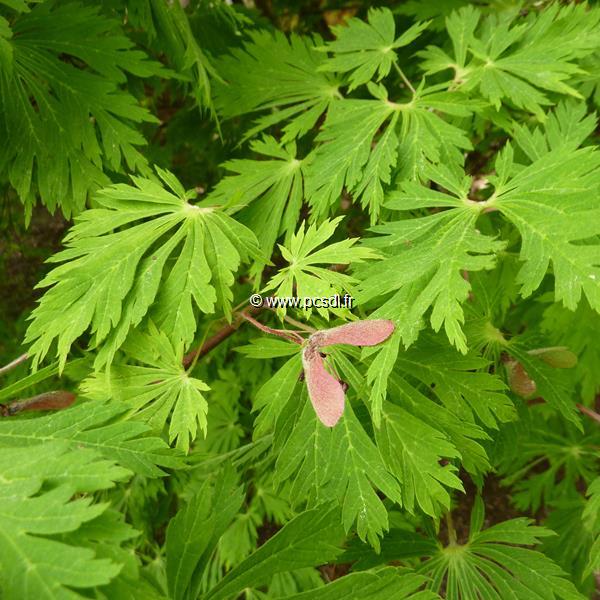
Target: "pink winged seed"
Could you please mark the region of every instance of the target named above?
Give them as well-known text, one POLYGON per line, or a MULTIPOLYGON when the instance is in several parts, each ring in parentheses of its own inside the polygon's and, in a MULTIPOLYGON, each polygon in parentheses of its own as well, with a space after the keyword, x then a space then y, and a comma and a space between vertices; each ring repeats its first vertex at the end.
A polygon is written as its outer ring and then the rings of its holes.
POLYGON ((344 391, 340 382, 325 369, 324 361, 316 347, 309 345, 303 350, 302 359, 307 387, 310 399, 318 418, 326 427, 333 427, 341 418, 344 408, 344 391))
POLYGON ((343 414, 345 397, 343 385, 326 370, 323 358, 319 351, 319 347, 337 344, 348 344, 356 346, 371 346, 381 343, 391 335, 395 327, 393 321, 380 319, 362 321, 351 323, 334 328, 317 332, 310 336, 308 343, 302 354, 302 359, 309 396, 314 409, 320 421, 328 427, 334 427, 343 414))
POLYGON ((372 346, 380 343, 387 339, 393 332, 395 328, 394 322, 390 320, 379 319, 352 322, 341 326, 326 330, 319 331, 311 336, 311 340, 319 346, 326 346, 336 344, 347 344, 355 346, 372 346))

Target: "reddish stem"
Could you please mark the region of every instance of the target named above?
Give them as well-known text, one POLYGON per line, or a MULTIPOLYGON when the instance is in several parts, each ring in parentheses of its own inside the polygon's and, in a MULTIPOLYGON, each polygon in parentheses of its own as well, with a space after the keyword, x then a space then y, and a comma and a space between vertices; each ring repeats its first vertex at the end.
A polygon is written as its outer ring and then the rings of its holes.
POLYGON ((264 325, 249 315, 242 312, 241 316, 253 325, 262 331, 270 334, 275 335, 296 343, 301 344, 304 342, 304 338, 301 337, 300 334, 294 331, 281 330, 272 328, 264 325))
POLYGON ((23 411, 41 411, 63 409, 68 407, 75 401, 76 397, 74 393, 62 390, 56 390, 42 393, 32 397, 15 401, 7 405, 0 405, 0 414, 5 417, 11 416, 23 411))
POLYGON ((579 410, 584 414, 599 423, 600 423, 600 414, 599 414, 593 410, 579 403, 575 404, 579 410))
POLYGON ((192 363, 196 357, 196 355, 200 358, 204 356, 233 334, 238 328, 244 319, 241 315, 248 314, 258 314, 262 309, 262 307, 249 307, 246 312, 239 313, 235 320, 218 331, 204 342, 200 348, 193 349, 185 355, 182 362, 185 369, 187 369, 192 363))

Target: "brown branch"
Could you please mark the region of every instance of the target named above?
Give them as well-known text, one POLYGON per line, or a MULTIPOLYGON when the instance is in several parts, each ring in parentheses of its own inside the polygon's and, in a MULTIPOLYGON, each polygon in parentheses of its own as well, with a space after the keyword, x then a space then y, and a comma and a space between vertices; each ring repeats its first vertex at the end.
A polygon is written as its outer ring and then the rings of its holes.
POLYGON ((579 410, 584 414, 599 423, 600 423, 600 414, 599 414, 593 410, 579 403, 575 404, 579 410))
POLYGON ((249 307, 248 309, 239 313, 233 321, 218 331, 204 342, 200 348, 193 349, 184 356, 183 361, 183 366, 187 369, 196 358, 201 358, 207 354, 233 334, 244 321, 243 313, 250 315, 255 315, 262 311, 263 307, 249 307))
POLYGON ((29 358, 28 354, 23 354, 6 365, 0 368, 0 375, 4 374, 4 373, 8 372, 24 362, 29 358))
POLYGON ((28 398, 14 401, 7 405, 0 403, 0 414, 4 417, 12 416, 23 411, 36 411, 57 410, 69 407, 75 400, 77 395, 71 392, 62 390, 56 390, 42 393, 38 395, 28 398))

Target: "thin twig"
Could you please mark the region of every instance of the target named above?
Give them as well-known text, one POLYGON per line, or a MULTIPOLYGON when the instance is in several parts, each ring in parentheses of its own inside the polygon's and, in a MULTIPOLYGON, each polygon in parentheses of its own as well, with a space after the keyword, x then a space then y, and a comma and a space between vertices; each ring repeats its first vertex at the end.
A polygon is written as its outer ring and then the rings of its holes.
POLYGON ((451 510, 448 510, 446 514, 446 521, 448 537, 449 546, 453 546, 457 545, 457 538, 455 529, 453 523, 452 515, 451 514, 451 510))
POLYGON ((600 423, 600 414, 599 414, 593 410, 579 403, 575 404, 579 410, 584 414, 599 423, 600 423))
MULTIPOLYGON (((304 340, 299 333, 293 331, 279 330, 273 329, 266 326, 255 320, 252 316, 258 314, 266 307, 249 307, 238 313, 236 318, 229 324, 218 331, 211 337, 202 342, 199 348, 193 349, 184 356, 182 363, 186 370, 199 359, 203 357, 233 334, 244 320, 250 322, 255 326, 263 331, 283 337, 293 342, 302 344, 304 340)), ((292 318, 286 315, 283 320, 308 333, 315 333, 315 329, 292 318)), ((244 306, 241 303, 239 307, 244 306)))
POLYGON ((284 319, 284 320, 292 325, 307 332, 313 334, 316 330, 316 329, 308 325, 304 324, 297 320, 292 318, 285 314, 284 319))
POLYGON ((6 365, 0 368, 0 375, 1 375, 15 368, 19 365, 26 361, 29 357, 27 353, 23 354, 6 365))
POLYGON ((264 325, 246 313, 240 313, 242 317, 263 332, 278 336, 293 342, 301 344, 305 341, 298 332, 276 329, 264 325))
POLYGON ((412 85, 399 66, 396 61, 393 61, 393 64, 397 72, 398 73, 405 84, 411 91, 413 95, 417 94, 415 89, 412 85))
POLYGON ((192 363, 196 357, 201 358, 207 354, 233 334, 244 320, 241 314, 258 314, 262 309, 262 307, 250 307, 244 312, 238 313, 238 315, 232 322, 216 332, 213 336, 209 338, 198 348, 192 350, 185 355, 183 359, 183 366, 187 369, 192 363))
MULTIPOLYGON (((185 365, 185 359, 183 363, 184 368, 188 374, 192 372, 195 367, 197 362, 200 357, 200 353, 196 352, 188 366, 185 365)), ((208 334, 209 329, 207 328, 204 332, 204 334, 200 343, 200 347, 203 347, 206 341, 208 334)))

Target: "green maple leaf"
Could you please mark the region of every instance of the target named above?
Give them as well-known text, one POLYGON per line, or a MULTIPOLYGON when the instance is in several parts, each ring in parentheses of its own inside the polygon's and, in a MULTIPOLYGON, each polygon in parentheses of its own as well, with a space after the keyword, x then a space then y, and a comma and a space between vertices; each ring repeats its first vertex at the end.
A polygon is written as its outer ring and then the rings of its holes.
POLYGON ((540 539, 555 534, 547 529, 533 525, 530 519, 518 518, 502 522, 482 531, 483 512, 480 499, 479 506, 474 509, 471 522, 471 530, 468 542, 463 545, 452 542, 446 547, 439 548, 418 570, 431 578, 430 588, 436 591, 445 590, 445 597, 449 600, 469 600, 476 598, 530 600, 536 598, 583 600, 583 597, 566 577, 564 571, 550 559, 540 552, 526 547, 539 543, 540 539))
POLYGON ((127 407, 113 402, 93 401, 78 404, 68 409, 34 419, 22 420, 0 420, 0 445, 3 449, 20 448, 23 454, 27 454, 29 447, 51 442, 62 443, 74 454, 80 449, 88 449, 116 462, 136 473, 149 478, 161 477, 165 472, 161 467, 174 468, 183 467, 182 457, 170 450, 165 442, 158 437, 148 436, 150 428, 141 422, 125 420, 122 415, 127 411, 127 407))
POLYGON ((409 101, 395 102, 388 99, 387 89, 369 83, 369 89, 376 99, 365 100, 351 99, 335 101, 329 108, 325 122, 316 140, 320 143, 307 159, 306 182, 306 195, 315 215, 325 215, 338 200, 344 188, 360 199, 363 206, 369 209, 372 224, 377 220, 384 197, 384 185, 392 182, 393 176, 403 179, 421 179, 427 176, 427 164, 443 161, 453 164, 463 164, 463 151, 471 148, 470 142, 462 130, 442 118, 438 113, 459 116, 469 116, 474 108, 460 93, 442 91, 441 86, 425 87, 424 80, 409 101))
MULTIPOLYGON (((297 347, 292 347, 290 351, 297 352, 295 356, 287 361, 274 375, 263 384, 257 392, 253 404, 253 411, 261 410, 254 423, 254 438, 258 437, 273 427, 279 415, 291 397, 298 383, 298 379, 302 371, 301 357, 297 347)), ((263 355, 258 358, 264 359, 269 357, 263 355)), ((289 349, 291 344, 285 344, 289 349)))
POLYGON ((200 488, 177 513, 170 521, 166 534, 166 576, 170 597, 177 600, 198 596, 201 579, 218 542, 242 505, 243 499, 243 490, 238 484, 238 478, 233 470, 227 469, 218 473, 213 486, 206 480, 200 488))
POLYGON ((414 378, 429 387, 433 386, 434 392, 440 402, 453 412, 463 421, 479 423, 488 428, 498 428, 499 423, 507 422, 515 418, 515 408, 505 393, 507 385, 496 375, 490 374, 485 369, 490 366, 488 361, 471 353, 464 356, 447 348, 433 340, 425 339, 423 343, 398 356, 397 368, 406 375, 414 378))
POLYGON ((379 538, 388 527, 387 511, 374 488, 380 489, 390 500, 401 502, 400 489, 396 480, 388 471, 377 447, 365 432, 348 403, 338 426, 328 429, 318 421, 309 402, 305 402, 299 410, 298 419, 285 442, 277 451, 276 478, 279 483, 291 479, 290 498, 300 501, 308 497, 313 504, 326 500, 339 499, 342 503, 342 521, 347 531, 356 520, 358 536, 378 548, 379 538))
MULTIPOLYGON (((280 269, 269 281, 263 292, 274 291, 278 297, 291 297, 295 296, 303 298, 329 297, 342 291, 350 292, 352 285, 356 280, 350 276, 316 265, 323 264, 341 264, 358 263, 378 257, 372 249, 355 247, 358 238, 348 239, 319 248, 333 235, 343 216, 332 220, 327 220, 318 226, 314 223, 307 227, 302 223, 297 233, 292 236, 288 246, 279 246, 288 265, 280 269)), ((316 308, 321 315, 328 317, 328 309, 316 308)), ((310 313, 310 308, 304 310, 310 313)), ((286 309, 279 309, 284 313, 286 309)))
POLYGON ((594 539, 584 573, 584 577, 592 574, 600 570, 600 477, 596 477, 588 487, 586 496, 588 496, 582 516, 585 528, 593 534, 594 539))
POLYGON ((376 354, 364 348, 362 356, 369 364, 365 377, 349 369, 348 361, 339 362, 340 357, 336 355, 336 360, 345 376, 362 399, 370 408, 374 425, 377 429, 383 425, 382 413, 386 395, 392 403, 423 423, 423 429, 435 438, 449 441, 453 447, 450 453, 453 457, 457 448, 463 467, 472 474, 486 472, 490 467, 485 451, 478 441, 490 439, 484 428, 498 429, 498 424, 513 420, 516 416, 514 406, 505 394, 506 386, 500 378, 484 371, 489 365, 488 361, 472 353, 464 357, 440 340, 426 336, 408 350, 404 351, 389 343, 391 357, 381 356, 387 348, 376 354))
POLYGON ((377 81, 388 75, 392 66, 397 60, 395 50, 408 45, 416 39, 427 26, 427 23, 417 23, 411 27, 399 37, 395 38, 395 24, 392 12, 386 8, 379 9, 371 8, 368 13, 367 22, 357 18, 353 18, 343 25, 336 26, 332 28, 337 39, 319 48, 320 51, 333 53, 334 56, 318 68, 322 71, 330 71, 343 73, 352 72, 349 78, 350 83, 349 91, 371 80, 377 72, 377 81))
POLYGON ((320 38, 301 37, 293 34, 288 38, 279 31, 258 30, 249 33, 250 41, 242 48, 233 50, 231 55, 222 57, 215 63, 218 74, 230 85, 215 83, 215 103, 220 113, 227 118, 243 114, 275 108, 279 109, 259 119, 245 137, 250 137, 259 131, 285 120, 291 121, 283 129, 284 135, 282 141, 287 142, 308 132, 335 97, 339 96, 337 82, 330 76, 318 70, 325 59, 314 50, 320 38))
POLYGON ((585 103, 572 100, 560 102, 552 111, 548 113, 543 123, 538 128, 515 122, 513 130, 514 141, 532 163, 550 152, 562 148, 577 149, 594 132, 597 122, 596 114, 589 114, 585 103))
POLYGON ((450 497, 447 487, 463 491, 462 483, 456 474, 456 468, 450 464, 443 466, 439 464, 442 458, 453 459, 459 457, 459 453, 443 434, 426 424, 398 406, 385 402, 381 409, 382 419, 381 427, 375 431, 377 443, 389 471, 395 475, 400 482, 402 491, 402 504, 411 513, 417 506, 427 514, 434 516, 439 515, 442 509, 449 509, 450 497))
POLYGON ((205 596, 206 600, 225 600, 237 595, 247 587, 264 585, 275 574, 300 568, 316 566, 335 559, 342 551, 339 544, 343 536, 339 522, 339 508, 328 505, 322 505, 313 509, 300 513, 292 519, 280 530, 246 559, 226 574, 205 596))
MULTIPOLYGON (((421 392, 418 383, 412 384, 404 378, 397 376, 392 376, 388 385, 389 401, 386 406, 391 402, 402 408, 425 426, 425 431, 436 440, 448 440, 440 446, 445 450, 450 442, 452 449, 448 453, 454 456, 457 452, 462 466, 467 472, 476 475, 486 472, 490 469, 490 464, 485 450, 480 441, 492 439, 480 425, 465 419, 455 411, 452 403, 442 404, 444 396, 433 399, 421 392)), ((440 464, 430 463, 426 470, 435 474, 440 464)), ((413 476, 417 479, 422 475, 418 472, 413 476)), ((429 506, 430 501, 425 499, 429 506)))
MULTIPOLYGON (((96 453, 86 449, 70 452, 67 441, 54 441, 31 446, 24 452, 19 448, 3 448, 0 458, 0 497, 2 504, 0 519, 0 535, 3 550, 0 559, 3 574, 2 581, 3 593, 13 598, 66 599, 85 597, 75 591, 106 584, 118 574, 121 566, 107 558, 97 558, 93 550, 80 543, 72 544, 61 538, 99 517, 107 508, 106 504, 93 504, 91 496, 83 495, 73 500, 74 494, 91 492, 112 487, 115 482, 129 477, 129 472, 115 465, 111 460, 99 459, 96 453)), ((111 527, 113 533, 121 531, 118 527, 111 527)))
MULTIPOLYGON (((236 159, 227 162, 222 166, 234 174, 223 178, 208 197, 208 201, 241 209, 237 216, 256 236, 265 258, 268 259, 271 255, 277 239, 284 234, 287 242, 297 226, 303 201, 304 163, 296 157, 296 146, 293 142, 282 148, 273 137, 265 136, 263 140, 251 142, 251 149, 269 160, 236 159), (264 218, 265 213, 269 213, 269 219, 264 218)), ((253 271, 260 271, 264 266, 264 260, 255 265, 253 271)))
MULTIPOLYGON (((398 112, 390 102, 375 100, 357 100, 351 99, 333 103, 328 112, 325 123, 317 139, 323 145, 319 145, 310 157, 307 172, 306 190, 309 202, 317 215, 327 214, 332 204, 338 200, 344 187, 353 190, 365 182, 363 191, 374 186, 378 199, 382 194, 381 181, 388 184, 391 179, 391 167, 395 165, 398 141, 394 126, 398 120, 398 112), (370 165, 369 162, 375 137, 383 126, 385 127, 376 147, 378 149, 370 165), (368 182, 364 172, 372 170, 372 184, 368 182)), ((378 213, 378 205, 372 200, 374 214, 378 213)))
MULTIPOLYGON (((478 441, 490 438, 476 422, 492 428, 514 417, 514 410, 508 398, 501 393, 506 388, 500 379, 488 373, 472 371, 488 365, 487 361, 473 356, 463 357, 442 344, 429 341, 393 358, 393 372, 385 375, 391 402, 380 401, 378 427, 375 431, 376 447, 365 435, 353 413, 348 414, 345 426, 333 428, 332 435, 319 424, 310 405, 303 408, 293 396, 301 369, 298 356, 289 359, 257 393, 254 407, 261 410, 257 423, 261 433, 275 428, 275 452, 278 458, 276 469, 279 481, 289 481, 291 497, 316 502, 338 496, 344 498, 345 487, 335 490, 346 479, 336 474, 331 484, 331 471, 346 463, 345 473, 353 474, 367 457, 370 464, 380 466, 372 472, 380 477, 393 475, 400 483, 400 503, 411 512, 418 508, 431 515, 437 515, 450 504, 449 488, 463 489, 452 465, 442 466, 439 460, 460 459, 470 473, 479 474, 490 468, 485 451, 478 441), (434 389, 435 399, 428 398, 421 389, 434 389)), ((370 406, 371 387, 357 368, 345 356, 346 352, 358 360, 359 351, 352 348, 333 349, 331 355, 343 378, 357 395, 370 406)), ((367 502, 370 496, 359 481, 351 481, 349 489, 363 489, 358 495, 363 504, 367 539, 375 546, 387 522, 378 505, 367 502)), ((257 358, 286 355, 297 351, 295 345, 277 340, 265 345, 260 341, 239 349, 246 355, 257 358)), ((378 354, 368 367, 379 369, 384 360, 378 354)), ((371 408, 375 422, 375 406, 371 408)), ((374 486, 382 486, 374 480, 374 486)))
MULTIPOLYGON (((404 353, 393 347, 390 363, 393 369, 388 369, 385 347, 377 354, 363 350, 363 354, 370 362, 365 378, 339 351, 333 355, 345 380, 371 410, 377 444, 388 470, 401 482, 402 505, 411 512, 417 508, 431 515, 438 515, 450 502, 449 488, 463 489, 452 464, 442 467, 440 460, 460 459, 463 467, 475 476, 491 468, 486 453, 479 441, 490 439, 479 423, 491 428, 497 428, 497 423, 514 419, 515 413, 512 404, 502 392, 506 387, 499 378, 485 372, 472 372, 488 365, 487 361, 473 355, 463 356, 437 340, 424 339, 404 353), (378 381, 370 383, 373 375, 378 381)), ((354 348, 347 353, 358 354, 354 348)))
MULTIPOLYGON (((580 123, 560 142, 560 134, 565 128, 564 118, 559 115, 545 135, 547 140, 534 155, 536 160, 526 166, 515 164, 513 148, 509 143, 496 157, 496 174, 488 178, 495 190, 487 200, 475 201, 469 198, 470 178, 463 177, 458 169, 431 166, 426 170, 430 178, 449 193, 437 191, 412 182, 405 182, 400 193, 392 194, 386 206, 395 210, 407 211, 436 207, 447 209, 434 214, 390 222, 372 228, 388 237, 367 241, 369 246, 384 252, 388 255, 364 273, 356 295, 359 302, 387 294, 395 293, 387 302, 388 309, 394 306, 391 316, 399 320, 399 331, 405 345, 415 340, 421 325, 421 317, 431 305, 431 323, 436 331, 443 325, 450 340, 462 351, 466 351, 466 339, 462 327, 464 312, 461 306, 468 296, 470 284, 462 278, 462 272, 488 269, 494 266, 494 255, 504 247, 504 242, 479 233, 475 223, 489 212, 498 211, 516 226, 521 236, 520 258, 524 263, 517 275, 523 296, 528 296, 539 287, 552 262, 555 283, 555 298, 574 311, 583 293, 594 310, 600 310, 600 268, 597 261, 598 245, 594 238, 600 233, 600 211, 590 200, 600 187, 600 154, 592 147, 576 148, 590 126, 589 121, 580 123)), ((539 135, 520 133, 520 139, 526 149, 539 135)))
POLYGON ((583 482, 591 483, 597 471, 598 463, 596 448, 600 438, 595 432, 584 436, 571 426, 556 428, 552 427, 552 422, 545 422, 543 428, 532 424, 525 439, 519 440, 516 446, 501 462, 498 469, 503 476, 502 484, 511 487, 513 504, 520 510, 536 512, 543 506, 548 506, 575 495, 578 486, 583 482))
POLYGON ((498 156, 496 162, 497 175, 489 180, 495 185, 495 193, 488 201, 490 209, 496 208, 517 227, 521 236, 520 258, 524 263, 517 276, 522 296, 528 296, 539 287, 552 261, 555 283, 555 298, 571 310, 575 310, 583 292, 594 310, 600 311, 600 267, 598 263, 599 244, 593 238, 600 233, 600 209, 589 200, 600 188, 600 153, 593 147, 574 149, 568 143, 549 151, 526 167, 518 170, 514 163, 512 146, 508 145, 498 156))
POLYGON ((64 263, 50 272, 39 285, 49 287, 35 310, 26 336, 35 365, 47 354, 53 341, 57 339, 57 353, 62 368, 73 342, 89 328, 94 335, 92 347, 103 345, 96 359, 96 368, 110 362, 131 328, 139 324, 149 311, 156 323, 169 333, 174 342, 192 342, 196 328, 195 307, 206 313, 214 312, 216 302, 229 316, 232 296, 233 273, 249 255, 260 260, 254 234, 216 207, 203 207, 187 203, 191 196, 170 172, 156 169, 162 180, 173 191, 168 191, 156 182, 148 179, 134 178, 135 187, 123 184, 114 185, 98 193, 97 200, 101 207, 89 210, 80 215, 66 238, 66 248, 51 258, 52 262, 64 263))
POLYGON ((540 13, 530 14, 530 18, 515 24, 514 19, 492 14, 482 19, 480 11, 471 5, 461 8, 446 19, 446 25, 453 47, 453 57, 448 56, 441 48, 431 46, 418 54, 424 59, 423 69, 431 74, 448 69, 455 70, 454 85, 466 91, 476 89, 498 109, 507 100, 515 106, 534 113, 540 120, 544 119, 543 106, 550 105, 548 91, 578 97, 578 92, 566 82, 581 72, 576 63, 577 59, 592 53, 598 46, 596 33, 600 17, 600 11, 581 6, 561 6, 553 3, 540 13))
POLYGON ((12 21, 9 31, 6 21, 0 27, 3 39, 0 43, 0 93, 4 99, 0 122, 0 136, 5 142, 0 149, 0 170, 8 175, 8 179, 30 211, 37 192, 52 212, 58 205, 67 217, 84 209, 88 193, 109 182, 102 169, 121 171, 125 164, 130 171, 149 172, 147 161, 137 148, 147 142, 136 127, 145 122, 158 122, 147 109, 142 107, 132 95, 121 90, 120 85, 126 81, 126 73, 141 77, 170 74, 158 63, 152 62, 123 35, 118 22, 101 14, 99 8, 73 3, 63 6, 41 2, 12 21))
POLYGON ((430 189, 418 183, 406 182, 399 193, 392 194, 386 206, 394 210, 407 211, 437 207, 445 209, 430 215, 393 221, 374 227, 373 231, 387 237, 370 239, 365 244, 386 253, 386 257, 365 271, 358 271, 358 275, 366 273, 358 287, 357 300, 362 303, 379 296, 394 293, 386 303, 397 322, 399 335, 407 346, 415 340, 421 325, 423 315, 431 307, 431 325, 437 331, 443 326, 450 341, 462 352, 467 352, 466 338, 462 330, 464 312, 461 305, 468 297, 470 285, 463 275, 463 271, 474 271, 493 268, 496 254, 505 244, 479 232, 476 225, 481 208, 468 198, 470 183, 468 178, 459 176, 457 171, 440 165, 428 167, 426 171, 430 178, 451 193, 445 193, 430 189))
POLYGON ((181 343, 175 348, 164 332, 160 331, 150 321, 148 333, 134 329, 123 346, 123 351, 132 359, 143 364, 138 365, 122 364, 112 366, 108 383, 104 374, 97 374, 82 383, 82 389, 85 394, 93 398, 112 398, 126 403, 138 416, 156 430, 161 431, 170 416, 169 429, 169 442, 175 441, 177 447, 187 452, 192 441, 196 438, 199 427, 206 435, 208 405, 203 393, 211 388, 202 381, 189 376, 182 365, 183 347, 181 343))
POLYGON ((177 68, 178 73, 185 73, 193 82, 187 87, 193 95, 199 107, 208 109, 213 117, 217 117, 211 95, 211 78, 220 79, 217 71, 198 42, 190 22, 181 3, 164 4, 160 3, 152 3, 149 13, 154 14, 159 24, 160 37, 167 47, 169 57, 177 68))
POLYGON ((428 589, 443 594, 447 600, 471 600, 475 598, 494 600, 509 598, 516 600, 548 599, 583 600, 582 596, 567 578, 565 573, 555 562, 539 551, 526 547, 537 545, 541 539, 555 536, 554 532, 542 527, 532 525, 533 521, 526 518, 511 519, 482 530, 485 516, 481 497, 477 496, 472 510, 469 537, 465 543, 457 543, 453 528, 449 535, 449 543, 445 546, 437 539, 422 536, 403 529, 395 529, 384 542, 381 555, 361 554, 360 569, 386 562, 428 557, 416 570, 428 578, 426 585, 428 589))
POLYGON ((403 568, 387 567, 373 572, 363 571, 346 575, 339 578, 323 587, 285 597, 285 600, 336 600, 340 598, 351 600, 385 600, 389 599, 400 600, 408 599, 421 600, 435 600, 441 598, 432 591, 422 589, 423 584, 427 581, 423 576, 403 568))
POLYGON ((223 4, 210 5, 202 4, 188 7, 181 3, 165 3, 148 0, 137 0, 127 3, 114 3, 109 7, 135 31, 145 34, 149 46, 177 72, 177 83, 182 85, 184 91, 193 97, 202 112, 205 108, 216 121, 216 114, 212 96, 212 81, 220 81, 220 77, 203 43, 198 42, 197 21, 216 14, 224 19, 218 23, 228 29, 249 23, 248 19, 229 5, 223 4))
POLYGON ((588 526, 589 524, 583 515, 586 504, 579 494, 575 492, 557 502, 552 502, 548 516, 545 520, 544 525, 558 534, 545 539, 541 548, 544 553, 570 574, 572 580, 578 584, 579 590, 586 594, 591 588, 591 579, 585 573, 586 564, 593 550, 594 532, 588 526))

